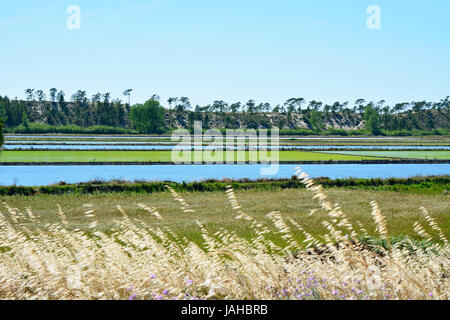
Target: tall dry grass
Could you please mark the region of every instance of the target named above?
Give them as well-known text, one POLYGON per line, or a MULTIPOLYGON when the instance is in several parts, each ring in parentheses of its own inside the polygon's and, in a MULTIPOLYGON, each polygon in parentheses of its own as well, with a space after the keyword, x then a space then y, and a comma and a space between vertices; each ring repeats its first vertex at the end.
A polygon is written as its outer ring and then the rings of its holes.
MULTIPOLYGON (((101 232, 97 227, 95 208, 85 204, 85 218, 90 221, 90 231, 72 229, 62 207, 57 207, 61 223, 32 228, 40 218, 29 208, 23 212, 4 203, 0 216, 0 299, 7 299, 406 299, 449 299, 450 291, 449 245, 445 235, 426 209, 421 208, 426 225, 417 222, 412 228, 425 239, 425 245, 419 246, 407 238, 403 241, 391 244, 387 225, 377 203, 372 201, 372 215, 383 246, 366 240, 369 236, 363 225, 353 226, 338 204, 331 203, 321 186, 316 183, 299 169, 297 176, 314 195, 319 207, 328 213, 328 219, 322 222, 329 232, 319 239, 292 219, 285 220, 279 211, 267 214, 285 244, 281 245, 271 241, 272 233, 267 226, 245 212, 231 187, 226 192, 231 208, 230 219, 240 219, 255 235, 249 239, 240 237, 232 230, 222 229, 213 235, 198 221, 204 245, 194 243, 164 227, 155 228, 139 219, 130 217, 120 206, 121 218, 114 221, 115 228, 101 232), (295 228, 305 235, 305 241, 299 242, 291 231, 295 228)), ((192 213, 188 202, 169 186, 169 190, 185 213, 192 213)), ((156 209, 139 205, 155 219, 165 219, 156 209)), ((310 212, 313 216, 317 209, 310 212)))

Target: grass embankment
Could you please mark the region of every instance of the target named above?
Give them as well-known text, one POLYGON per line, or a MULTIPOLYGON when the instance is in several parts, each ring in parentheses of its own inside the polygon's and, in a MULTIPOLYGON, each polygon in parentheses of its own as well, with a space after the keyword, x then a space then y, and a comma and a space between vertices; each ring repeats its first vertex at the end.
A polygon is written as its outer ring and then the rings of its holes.
MULTIPOLYGON (((40 216, 39 226, 30 224, 28 228, 43 227, 46 223, 58 223, 57 204, 61 205, 71 226, 88 231, 90 222, 85 216, 86 204, 92 205, 98 222, 97 227, 101 230, 106 231, 112 228, 113 220, 119 218, 121 214, 116 206, 120 206, 133 218, 139 219, 153 226, 166 226, 178 234, 200 243, 201 235, 196 223, 197 219, 213 233, 223 228, 236 231, 243 238, 250 238, 251 230, 231 215, 229 204, 224 192, 186 192, 180 193, 195 212, 185 213, 167 191, 150 194, 128 193, 98 193, 86 195, 79 194, 53 195, 42 195, 31 197, 19 196, 1 197, 10 207, 16 207, 25 212, 27 207, 32 208, 34 214, 40 216), (164 217, 164 221, 155 220, 148 212, 140 208, 138 204, 157 208, 159 213, 164 217)), ((401 237, 408 235, 414 238, 420 238, 414 233, 413 224, 420 216, 420 207, 426 207, 443 229, 446 234, 450 234, 450 198, 442 193, 436 194, 427 194, 359 189, 350 189, 328 188, 327 193, 331 199, 342 204, 342 208, 353 223, 362 222, 371 234, 375 235, 375 228, 370 213, 370 202, 376 200, 385 215, 390 228, 392 237, 401 237)), ((320 224, 327 214, 321 210, 312 216, 307 214, 318 206, 310 200, 313 193, 304 189, 287 189, 270 191, 250 190, 241 190, 236 192, 242 207, 259 221, 268 223, 267 214, 274 211, 280 211, 284 217, 293 219, 305 227, 314 235, 324 234, 326 229, 320 224)), ((301 232, 297 230, 295 234, 299 239, 303 239, 301 232)), ((282 241, 275 237, 273 241, 282 241)))
POLYGON ((428 151, 329 151, 329 153, 341 154, 342 155, 353 155, 366 156, 383 157, 393 158, 410 159, 427 159, 450 160, 450 151, 436 151, 430 150, 428 151))
MULTIPOLYGON (((4 151, 0 153, 0 162, 172 162, 172 151, 53 151, 4 151)), ((294 151, 279 151, 279 161, 350 161, 373 160, 382 159, 376 157, 368 156, 330 154, 314 152, 294 151)), ((226 160, 226 158, 234 153, 234 158, 236 161, 238 152, 223 152, 223 159, 226 160)), ((258 153, 258 160, 271 160, 269 150, 269 158, 264 158, 258 153)), ((245 160, 249 161, 249 152, 245 152, 245 160)), ((194 151, 190 160, 193 160, 194 151)), ((207 155, 206 151, 203 155, 207 155)), ((243 155, 243 152, 238 153, 243 155)))
MULTIPOLYGON (((304 185, 294 177, 290 179, 267 179, 251 180, 247 179, 233 180, 208 180, 200 182, 181 183, 169 182, 150 182, 142 181, 130 182, 117 180, 108 182, 100 181, 93 181, 85 183, 71 184, 60 183, 55 185, 34 187, 16 186, 0 186, 0 196, 26 196, 76 194, 115 193, 156 193, 168 191, 165 186, 168 185, 178 192, 224 192, 229 184, 236 190, 275 191, 289 189, 303 189, 304 185)), ((338 179, 320 178, 314 179, 325 188, 342 188, 371 190, 394 191, 412 192, 424 194, 439 194, 448 192, 450 189, 450 176, 430 176, 428 177, 394 178, 384 179, 358 179, 354 178, 338 179)))

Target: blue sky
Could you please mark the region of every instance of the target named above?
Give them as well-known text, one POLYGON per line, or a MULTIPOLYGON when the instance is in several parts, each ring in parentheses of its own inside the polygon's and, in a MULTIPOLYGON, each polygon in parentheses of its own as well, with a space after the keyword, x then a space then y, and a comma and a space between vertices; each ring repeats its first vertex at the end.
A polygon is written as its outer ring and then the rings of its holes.
POLYGON ((311 1, 289 0, 159 0, 151 1, 129 0, 13 1, 2 1, 0 13, 0 71, 0 95, 23 98, 26 87, 47 91, 53 87, 64 90, 68 95, 79 89, 87 90, 89 96, 97 92, 111 92, 113 97, 122 98, 123 89, 134 88, 132 102, 143 102, 153 94, 159 94, 164 101, 171 96, 189 96, 193 104, 207 104, 218 99, 233 102, 254 99, 259 102, 281 103, 291 97, 304 97, 309 100, 315 99, 330 103, 336 101, 353 101, 358 98, 377 101, 383 99, 391 103, 414 100, 439 100, 450 94, 450 0, 413 1, 395 0, 319 0, 311 1), (369 16, 366 12, 368 5, 378 5, 381 10, 381 30, 369 30, 365 24, 369 16), (66 11, 70 5, 78 5, 81 10, 81 30, 70 30, 65 26, 69 15, 66 11))

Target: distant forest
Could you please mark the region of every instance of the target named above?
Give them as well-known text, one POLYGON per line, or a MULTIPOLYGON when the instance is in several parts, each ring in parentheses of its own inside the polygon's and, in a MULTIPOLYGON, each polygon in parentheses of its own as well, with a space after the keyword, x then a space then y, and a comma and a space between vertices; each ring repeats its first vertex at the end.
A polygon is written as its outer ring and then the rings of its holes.
MULTIPOLYGON (((253 101, 230 103, 220 100, 205 106, 192 106, 188 97, 169 98, 164 108, 158 95, 153 95, 146 103, 131 105, 118 99, 112 99, 110 93, 98 93, 89 98, 85 91, 79 90, 68 98, 64 92, 52 87, 47 96, 42 90, 26 89, 26 100, 10 99, 6 96, 0 96, 0 118, 6 132, 29 133, 169 133, 175 129, 181 128, 192 129, 194 121, 203 121, 203 128, 247 128, 258 129, 278 127, 286 134, 338 134, 407 135, 414 131, 431 134, 447 134, 450 127, 450 103, 449 96, 437 102, 417 101, 400 103, 390 106, 383 100, 375 102, 358 99, 354 103, 338 102, 327 104, 314 100, 308 102, 303 98, 292 98, 281 104, 257 103, 253 101)), ((124 95, 129 97, 131 90, 124 91, 124 95)))

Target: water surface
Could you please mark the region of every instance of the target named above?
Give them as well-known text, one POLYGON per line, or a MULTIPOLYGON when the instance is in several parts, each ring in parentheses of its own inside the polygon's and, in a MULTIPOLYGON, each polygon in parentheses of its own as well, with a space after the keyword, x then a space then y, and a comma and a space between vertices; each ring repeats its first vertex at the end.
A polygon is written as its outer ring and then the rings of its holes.
MULTIPOLYGON (((118 166, 95 166, 87 165, 85 166, 0 166, 0 185, 12 185, 31 186, 48 185, 63 181, 69 183, 85 182, 96 179, 105 180, 119 179, 131 181, 137 180, 186 182, 199 181, 207 179, 222 179, 226 178, 235 179, 247 178, 251 179, 266 178, 289 178, 295 173, 295 169, 299 165, 280 165, 278 174, 271 176, 261 176, 261 168, 267 168, 267 165, 155 165, 134 166, 130 165, 118 166)), ((327 165, 300 165, 300 167, 313 177, 345 178, 349 177, 362 178, 405 178, 420 175, 450 175, 450 164, 335 164, 327 165)))

